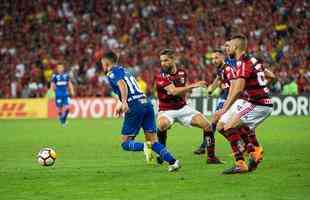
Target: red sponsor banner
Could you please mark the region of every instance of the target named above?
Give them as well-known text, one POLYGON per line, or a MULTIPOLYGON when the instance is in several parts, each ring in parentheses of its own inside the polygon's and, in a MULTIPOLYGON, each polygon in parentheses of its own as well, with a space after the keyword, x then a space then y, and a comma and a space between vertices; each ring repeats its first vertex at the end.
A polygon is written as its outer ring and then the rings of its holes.
POLYGON ((0 102, 0 119, 18 119, 37 118, 46 118, 47 116, 47 100, 45 99, 1 99, 0 102))
MULTIPOLYGON (((69 118, 96 118, 113 117, 113 114, 117 100, 114 98, 78 98, 74 99, 70 99, 70 111, 69 118)), ((51 118, 57 118, 57 112, 55 102, 54 100, 50 100, 48 103, 48 117, 51 118)))

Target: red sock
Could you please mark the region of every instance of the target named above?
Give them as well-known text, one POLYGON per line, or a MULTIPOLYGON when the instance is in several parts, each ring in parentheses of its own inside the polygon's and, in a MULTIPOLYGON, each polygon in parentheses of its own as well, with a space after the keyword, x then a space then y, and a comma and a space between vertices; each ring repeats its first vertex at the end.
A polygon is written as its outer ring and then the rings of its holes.
POLYGON ((259 147, 260 146, 257 137, 256 139, 256 134, 254 130, 250 130, 248 137, 249 138, 249 142, 253 144, 255 147, 259 147))
POLYGON ((244 145, 242 141, 239 132, 238 134, 239 129, 237 128, 231 128, 226 131, 221 131, 224 132, 227 137, 227 138, 230 143, 232 151, 234 155, 236 161, 240 160, 244 160, 243 153, 244 149, 244 145))
POLYGON ((209 158, 214 158, 215 156, 215 140, 214 133, 211 131, 205 131, 203 132, 204 136, 204 141, 206 142, 207 152, 209 158))
POLYGON ((250 129, 246 126, 241 126, 240 128, 239 126, 240 135, 245 144, 246 147, 249 143, 249 137, 250 129))

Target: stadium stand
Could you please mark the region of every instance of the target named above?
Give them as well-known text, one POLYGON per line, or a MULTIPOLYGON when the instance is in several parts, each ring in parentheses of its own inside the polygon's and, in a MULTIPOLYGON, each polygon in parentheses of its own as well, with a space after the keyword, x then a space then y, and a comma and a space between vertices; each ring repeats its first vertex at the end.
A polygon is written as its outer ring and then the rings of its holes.
POLYGON ((177 50, 179 57, 179 62, 186 70, 190 71, 189 82, 201 79, 211 82, 214 76, 214 70, 210 63, 210 54, 214 48, 221 46, 227 38, 237 32, 248 36, 251 52, 264 60, 266 64, 276 73, 278 80, 273 86, 273 93, 289 94, 290 89, 297 85, 297 94, 310 92, 310 49, 309 44, 310 14, 309 5, 303 0, 288 1, 278 0, 234 0, 230 1, 220 0, 201 1, 189 0, 156 0, 152 1, 134 0, 115 0, 111 1, 91 0, 86 1, 78 0, 73 1, 59 0, 14 0, 1 2, 0 9, 0 98, 41 97, 46 95, 53 70, 58 63, 66 66, 77 89, 77 96, 83 97, 98 96, 110 96, 110 91, 106 84, 105 76, 100 71, 98 59, 102 53, 110 49, 115 50, 120 56, 121 62, 129 66, 142 77, 141 84, 147 84, 146 90, 148 95, 153 95, 153 74, 159 70, 158 52, 161 48, 169 46, 177 50))

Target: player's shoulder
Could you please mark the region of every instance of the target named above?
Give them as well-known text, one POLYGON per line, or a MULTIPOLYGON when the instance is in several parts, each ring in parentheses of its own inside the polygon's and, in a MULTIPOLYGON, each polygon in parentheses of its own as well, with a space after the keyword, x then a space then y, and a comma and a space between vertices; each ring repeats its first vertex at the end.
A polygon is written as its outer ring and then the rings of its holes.
POLYGON ((111 79, 113 79, 122 75, 125 73, 126 73, 126 69, 122 66, 120 65, 116 65, 118 66, 113 66, 110 72, 107 73, 107 76, 111 79))
POLYGON ((121 65, 117 65, 113 67, 112 66, 111 72, 114 73, 122 73, 128 71, 121 65))

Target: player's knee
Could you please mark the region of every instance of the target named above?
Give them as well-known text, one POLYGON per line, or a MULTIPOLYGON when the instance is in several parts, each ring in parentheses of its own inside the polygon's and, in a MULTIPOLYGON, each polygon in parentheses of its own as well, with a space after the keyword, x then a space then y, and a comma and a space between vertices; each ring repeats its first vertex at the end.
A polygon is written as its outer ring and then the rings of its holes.
POLYGON ((167 130, 168 129, 170 125, 170 121, 168 119, 164 118, 160 118, 158 121, 158 129, 161 131, 167 130))
POLYGON ((210 128, 209 124, 207 120, 202 114, 197 114, 199 115, 194 116, 191 121, 191 125, 194 126, 199 127, 205 130, 205 131, 209 131, 210 129, 210 128))

